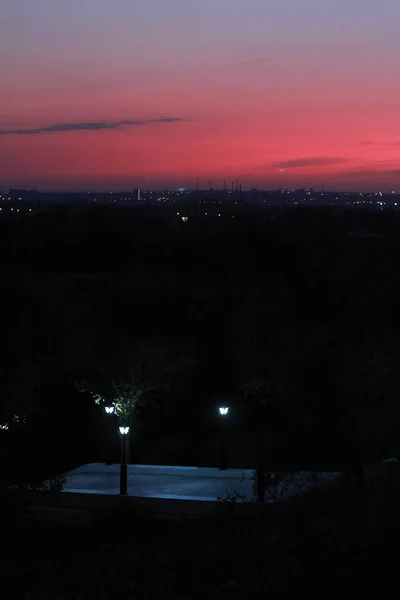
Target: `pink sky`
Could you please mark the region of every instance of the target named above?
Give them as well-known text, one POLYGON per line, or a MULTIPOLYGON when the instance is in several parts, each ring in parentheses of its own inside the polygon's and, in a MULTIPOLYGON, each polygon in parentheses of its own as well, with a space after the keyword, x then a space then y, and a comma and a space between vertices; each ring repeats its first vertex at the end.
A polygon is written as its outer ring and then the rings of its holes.
POLYGON ((146 0, 140 8, 137 2, 96 0, 60 2, 56 0, 3 0, 5 11, 0 26, 0 187, 33 187, 43 190, 115 190, 139 187, 194 187, 196 179, 206 188, 210 177, 216 186, 239 178, 243 187, 323 186, 340 189, 400 190, 400 44, 395 23, 400 23, 400 1, 338 0, 333 4, 312 0, 247 0, 167 0, 146 0))

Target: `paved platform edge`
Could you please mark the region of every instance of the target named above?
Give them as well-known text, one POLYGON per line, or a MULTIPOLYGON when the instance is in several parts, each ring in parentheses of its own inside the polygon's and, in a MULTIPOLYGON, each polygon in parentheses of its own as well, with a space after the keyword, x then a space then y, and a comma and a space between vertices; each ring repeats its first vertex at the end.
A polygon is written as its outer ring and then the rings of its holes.
MULTIPOLYGON (((147 465, 129 464, 128 469, 129 474, 155 475, 177 475, 195 477, 226 479, 250 479, 254 471, 250 469, 231 469, 221 470, 217 468, 205 467, 187 467, 175 466, 147 465)), ((81 466, 66 473, 64 475, 93 474, 109 474, 119 473, 120 464, 89 463, 81 466)))

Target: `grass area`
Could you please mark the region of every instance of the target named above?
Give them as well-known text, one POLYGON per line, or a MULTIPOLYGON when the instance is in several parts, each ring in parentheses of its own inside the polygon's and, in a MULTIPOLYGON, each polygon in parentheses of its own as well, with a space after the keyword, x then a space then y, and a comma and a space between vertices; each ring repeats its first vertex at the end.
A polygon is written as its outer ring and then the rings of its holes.
POLYGON ((128 514, 98 515, 95 523, 86 527, 51 524, 26 519, 23 514, 3 525, 3 547, 7 553, 0 567, 4 600, 19 599, 83 600, 109 598, 127 599, 166 598, 181 600, 192 598, 220 599, 225 598, 247 599, 270 593, 281 595, 291 592, 304 592, 316 595, 342 591, 382 593, 386 588, 393 594, 400 591, 397 569, 400 526, 400 467, 392 466, 362 494, 343 486, 329 490, 318 490, 269 508, 263 517, 251 518, 237 517, 228 510, 217 517, 197 520, 147 520, 128 514))

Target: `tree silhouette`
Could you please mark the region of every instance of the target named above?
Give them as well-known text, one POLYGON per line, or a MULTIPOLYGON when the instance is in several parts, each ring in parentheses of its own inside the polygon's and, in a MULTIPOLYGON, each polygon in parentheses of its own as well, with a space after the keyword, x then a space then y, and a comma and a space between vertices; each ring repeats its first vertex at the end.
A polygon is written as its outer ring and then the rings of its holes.
POLYGON ((164 339, 153 336, 143 337, 131 341, 120 337, 120 346, 116 345, 111 352, 102 352, 84 369, 80 369, 76 381, 76 386, 80 391, 89 393, 97 405, 108 404, 114 408, 115 413, 124 424, 129 424, 134 416, 145 406, 154 405, 154 400, 158 392, 176 387, 182 384, 183 380, 191 374, 196 365, 193 343, 187 341, 164 339))

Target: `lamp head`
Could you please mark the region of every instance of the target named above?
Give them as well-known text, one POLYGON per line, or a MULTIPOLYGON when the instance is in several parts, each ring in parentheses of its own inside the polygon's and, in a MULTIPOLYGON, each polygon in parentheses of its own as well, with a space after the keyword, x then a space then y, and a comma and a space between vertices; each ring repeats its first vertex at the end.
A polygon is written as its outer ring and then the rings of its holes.
POLYGON ((114 406, 105 406, 105 410, 107 414, 112 414, 114 411, 114 406))
POLYGON ((129 426, 120 426, 119 429, 120 434, 122 435, 126 435, 128 434, 130 429, 129 426))
POLYGON ((220 406, 219 408, 219 412, 221 416, 226 416, 228 414, 229 410, 229 406, 220 406))

